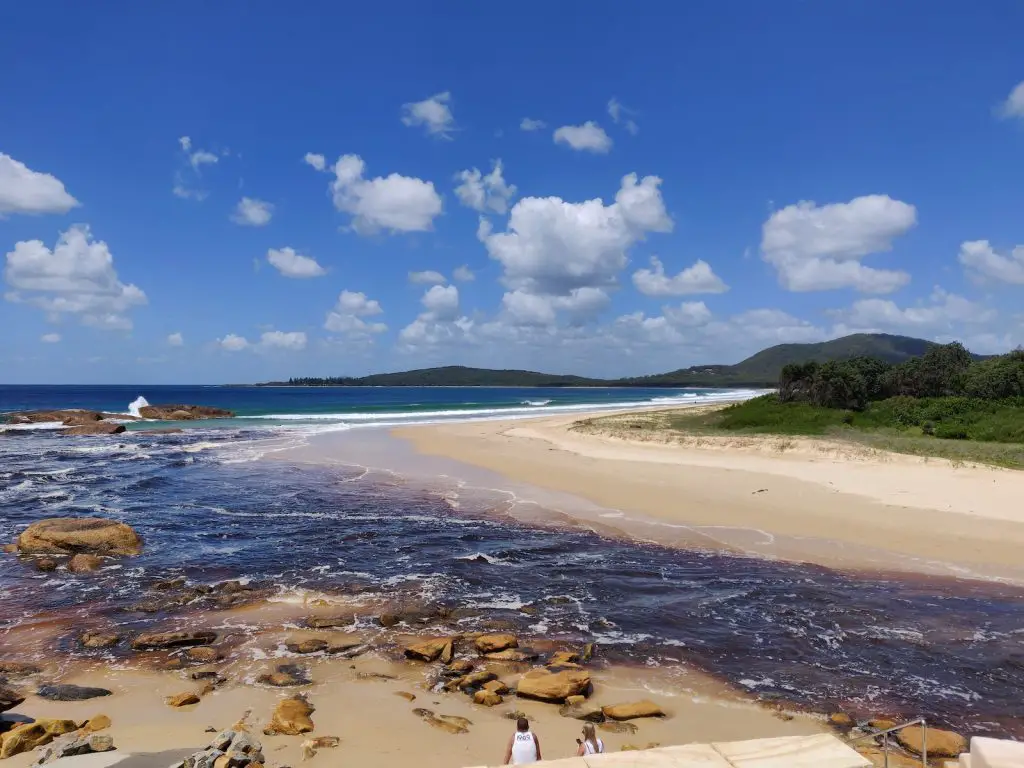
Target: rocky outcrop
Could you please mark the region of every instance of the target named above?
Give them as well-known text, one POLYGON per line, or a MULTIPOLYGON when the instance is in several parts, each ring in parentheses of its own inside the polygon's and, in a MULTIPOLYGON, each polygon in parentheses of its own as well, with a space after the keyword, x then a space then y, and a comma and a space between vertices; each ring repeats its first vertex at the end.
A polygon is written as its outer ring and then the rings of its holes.
POLYGON ((517 687, 517 696, 555 703, 563 703, 567 697, 577 695, 588 696, 592 688, 590 673, 583 670, 566 670, 554 672, 544 669, 534 669, 524 675, 520 680, 517 687))
POLYGON ((498 652, 484 654, 484 658, 489 661, 505 662, 512 663, 520 663, 531 662, 537 659, 539 655, 536 653, 527 649, 513 648, 509 648, 498 652))
POLYGON ((10 413, 3 418, 6 424, 59 423, 69 426, 73 426, 100 421, 104 417, 101 412, 77 409, 60 409, 56 410, 29 411, 10 413))
POLYGON ((7 686, 0 682, 0 713, 7 711, 19 705, 23 702, 25 697, 13 688, 7 686))
POLYGON ((103 559, 95 555, 82 553, 72 556, 68 563, 67 567, 70 572, 77 573, 89 573, 100 569, 104 563, 103 559))
POLYGON ((25 554, 55 554, 66 555, 85 554, 111 556, 116 555, 139 555, 144 545, 141 538, 129 525, 105 518, 48 518, 32 524, 21 533, 16 542, 18 551, 25 554))
POLYGON ((125 432, 126 428, 123 424, 103 421, 99 421, 75 426, 62 430, 60 434, 73 436, 94 435, 108 435, 119 434, 125 432))
POLYGON ((229 410, 206 406, 172 404, 174 405, 149 405, 139 408, 139 414, 142 418, 152 420, 171 421, 224 418, 233 418, 235 413, 229 410))
POLYGON ((271 722, 263 732, 267 735, 297 735, 314 731, 314 725, 310 715, 316 710, 303 695, 298 695, 279 701, 272 716, 271 722))
POLYGON ((602 707, 602 711, 606 718, 613 720, 620 721, 651 717, 665 717, 664 711, 656 704, 648 700, 644 700, 635 702, 602 707))
POLYGON ((487 683, 498 678, 495 673, 485 670, 480 670, 461 677, 448 683, 445 687, 449 690, 457 690, 469 692, 474 692, 476 689, 481 688, 487 683))
POLYGON ((36 692, 36 696, 52 701, 81 701, 111 695, 111 691, 105 688, 73 685, 74 684, 47 684, 39 687, 36 692))
POLYGON ((350 626, 354 621, 354 616, 350 614, 342 615, 318 616, 311 616, 306 619, 306 625, 311 628, 316 629, 324 629, 350 626))
POLYGON ((266 762, 261 743, 247 732, 239 722, 232 730, 222 731, 212 740, 207 748, 194 753, 181 762, 176 764, 171 768, 245 768, 249 766, 257 768, 266 762))
POLYGON ((4 759, 33 750, 37 748, 51 743, 55 738, 77 730, 77 724, 71 720, 64 720, 40 718, 32 722, 17 726, 5 734, 0 735, 0 759, 4 759))
POLYGON ((454 639, 450 637, 436 638, 416 643, 405 648, 404 653, 407 658, 428 662, 432 662, 439 659, 446 664, 452 661, 454 653, 454 639))
POLYGON ((478 637, 475 641, 475 646, 478 652, 482 654, 487 654, 499 652, 509 649, 518 647, 518 640, 516 636, 511 634, 489 634, 478 637))
POLYGON ((210 645, 216 641, 217 633, 210 631, 147 633, 138 636, 131 644, 132 649, 138 651, 159 650, 191 646, 210 645))
POLYGON ((934 728, 928 728, 926 734, 922 726, 910 726, 897 731, 893 735, 898 743, 905 749, 914 754, 921 755, 926 742, 927 750, 929 757, 946 757, 955 758, 968 749, 967 739, 958 733, 934 728))

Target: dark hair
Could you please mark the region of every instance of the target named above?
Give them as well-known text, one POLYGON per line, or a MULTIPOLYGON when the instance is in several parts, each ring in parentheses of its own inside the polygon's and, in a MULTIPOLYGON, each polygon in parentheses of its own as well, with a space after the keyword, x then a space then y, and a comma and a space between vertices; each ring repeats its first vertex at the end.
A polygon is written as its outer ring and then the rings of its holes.
POLYGON ((524 732, 529 730, 529 723, 527 717, 520 717, 517 721, 517 730, 524 732))

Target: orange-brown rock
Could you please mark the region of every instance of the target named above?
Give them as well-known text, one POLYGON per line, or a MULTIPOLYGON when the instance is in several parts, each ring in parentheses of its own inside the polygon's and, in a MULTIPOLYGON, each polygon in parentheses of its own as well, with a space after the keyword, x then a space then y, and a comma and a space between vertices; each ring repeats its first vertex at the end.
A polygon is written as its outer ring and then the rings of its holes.
POLYGON ((0 743, 0 759, 4 759, 33 750, 38 747, 48 744, 57 737, 77 730, 77 724, 71 720, 63 720, 40 718, 31 723, 18 726, 4 734, 0 743))
POLYGON ((132 649, 137 651, 156 650, 190 646, 209 645, 216 641, 217 637, 216 633, 211 631, 183 632, 147 633, 139 635, 131 644, 132 649))
POLYGON ((548 663, 549 666, 575 666, 579 664, 581 659, 580 654, 570 651, 563 650, 554 652, 550 657, 548 663))
POLYGON ((285 646, 289 652, 300 654, 309 654, 321 652, 327 650, 328 646, 328 642, 324 639, 320 638, 305 638, 303 639, 293 639, 285 642, 285 646))
POLYGON ((267 735, 297 735, 314 731, 314 724, 310 715, 316 710, 304 696, 298 695, 281 700, 276 707, 269 725, 263 732, 267 735))
POLYGON ((21 704, 25 698, 20 692, 6 685, 0 679, 0 713, 7 711, 21 704))
POLYGON ((79 730, 89 733, 101 731, 111 727, 112 723, 111 719, 106 714, 100 714, 91 718, 83 724, 79 730))
POLYGON ((489 691, 500 695, 508 694, 509 690, 508 686, 500 680, 493 680, 486 682, 483 686, 483 690, 489 691))
POLYGON ((567 697, 575 695, 588 696, 592 688, 590 673, 583 670, 567 670, 554 672, 544 669, 534 669, 524 675, 520 680, 517 687, 517 695, 521 697, 556 703, 564 702, 567 697))
POLYGON ((606 718, 613 720, 622 721, 648 717, 664 717, 665 713, 659 706, 648 700, 642 700, 636 702, 602 707, 602 711, 606 718))
POLYGON ((416 695, 406 691, 398 691, 394 694, 410 702, 415 701, 416 695))
POLYGON ((119 633, 99 630, 92 630, 84 632, 79 639, 81 644, 87 648, 107 648, 115 646, 122 640, 123 636, 119 633))
POLYGON ((484 706, 490 707, 498 705, 503 702, 503 697, 499 694, 485 689, 481 689, 474 694, 473 699, 474 703, 484 706))
POLYGON ((488 682, 497 679, 497 675, 492 672, 485 670, 473 672, 449 683, 447 687, 452 690, 468 690, 477 687, 481 687, 488 682))
POLYGON ((499 652, 504 650, 518 647, 518 640, 516 636, 511 634, 488 634, 479 636, 475 641, 475 646, 478 652, 485 654, 499 652))
POLYGON ((841 729, 848 729, 853 727, 855 723, 849 715, 841 712, 831 713, 829 717, 829 722, 834 726, 841 729))
POLYGON ((99 569, 103 566, 103 559, 95 555, 81 553, 72 556, 68 563, 67 567, 70 572, 77 573, 84 573, 93 572, 99 569))
POLYGON ((932 728, 927 728, 927 732, 920 726, 915 725, 896 731, 893 735, 898 743, 905 749, 914 754, 921 755, 926 740, 927 750, 929 757, 946 757, 955 758, 968 749, 967 740, 961 735, 955 732, 932 728))
POLYGON ((451 661, 453 653, 453 638, 448 637, 444 638, 435 638, 413 644, 403 649, 407 658, 430 662, 440 659, 446 663, 451 661))
POLYGON ((176 708, 198 704, 201 698, 194 692, 184 692, 171 696, 165 698, 167 705, 176 708))
POLYGON ((209 646, 199 646, 187 648, 183 653, 183 656, 190 661, 207 664, 219 661, 224 658, 222 653, 216 648, 209 646))
POLYGON ((82 553, 97 555, 137 555, 142 552, 143 542, 136 532, 128 525, 106 518, 48 518, 32 524, 19 535, 17 542, 19 551, 28 554, 60 554, 71 555, 82 553))
MULTIPOLYGON (((484 658, 489 661, 518 663, 531 662, 538 658, 538 654, 531 651, 515 648, 509 648, 504 650, 491 653, 484 654, 484 658)), ((576 668, 579 665, 571 665, 576 668)))
POLYGON ((123 433, 127 430, 123 424, 102 421, 98 421, 70 427, 61 431, 61 434, 73 436, 98 435, 110 435, 123 433))
POLYGON ((160 420, 164 421, 171 420, 185 420, 223 418, 233 418, 236 414, 229 410, 206 406, 171 404, 173 405, 149 405, 139 408, 139 414, 143 419, 160 420))

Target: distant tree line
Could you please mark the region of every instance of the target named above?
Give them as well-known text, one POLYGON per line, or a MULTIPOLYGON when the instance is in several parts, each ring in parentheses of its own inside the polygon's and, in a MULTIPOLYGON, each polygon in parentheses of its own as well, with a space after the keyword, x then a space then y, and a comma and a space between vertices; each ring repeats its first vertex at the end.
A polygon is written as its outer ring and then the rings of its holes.
POLYGON ((822 363, 812 362, 787 364, 781 371, 778 399, 783 402, 804 402, 823 407, 862 412, 871 402, 895 397, 914 398, 963 397, 987 400, 1001 400, 1024 397, 1024 350, 1019 348, 1008 354, 977 360, 959 343, 931 346, 923 355, 894 365, 873 357, 859 357, 822 363))

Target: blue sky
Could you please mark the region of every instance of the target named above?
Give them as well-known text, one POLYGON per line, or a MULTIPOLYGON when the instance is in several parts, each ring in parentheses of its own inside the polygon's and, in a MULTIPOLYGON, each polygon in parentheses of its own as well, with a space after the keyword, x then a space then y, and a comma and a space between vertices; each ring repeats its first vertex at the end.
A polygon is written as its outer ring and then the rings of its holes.
POLYGON ((243 382, 299 375, 350 375, 444 363, 610 375, 650 373, 706 362, 732 362, 775 342, 819 340, 865 329, 964 342, 978 352, 997 352, 1024 343, 1024 59, 1020 44, 1024 5, 1006 0, 973 7, 947 2, 519 3, 398 2, 381 4, 282 3, 22 3, 5 10, 0 32, 0 253, 4 255, 0 328, 0 382, 243 382))

